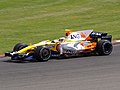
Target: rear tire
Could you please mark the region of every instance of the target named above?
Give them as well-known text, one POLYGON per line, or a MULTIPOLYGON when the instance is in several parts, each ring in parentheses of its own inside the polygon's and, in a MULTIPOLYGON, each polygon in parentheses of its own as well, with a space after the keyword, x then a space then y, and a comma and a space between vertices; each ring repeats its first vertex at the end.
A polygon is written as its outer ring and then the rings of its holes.
POLYGON ((18 51, 28 46, 28 45, 23 43, 19 43, 15 45, 13 49, 13 51, 18 51))
POLYGON ((111 42, 107 40, 100 40, 97 44, 96 50, 99 56, 100 55, 107 55, 111 54, 113 47, 111 42))
POLYGON ((49 48, 40 46, 35 49, 34 57, 37 61, 44 62, 49 60, 51 56, 51 50, 49 48))

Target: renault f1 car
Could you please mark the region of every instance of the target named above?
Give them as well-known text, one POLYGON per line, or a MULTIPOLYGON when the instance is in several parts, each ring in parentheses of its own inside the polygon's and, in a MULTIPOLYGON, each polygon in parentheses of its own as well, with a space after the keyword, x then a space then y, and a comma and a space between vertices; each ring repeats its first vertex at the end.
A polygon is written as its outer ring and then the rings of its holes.
POLYGON ((96 32, 92 30, 85 30, 81 31, 71 32, 71 30, 66 30, 66 37, 61 39, 49 40, 45 40, 40 42, 36 44, 29 45, 22 43, 20 43, 16 44, 11 52, 6 52, 5 55, 11 57, 11 60, 25 60, 31 58, 32 60, 41 61, 47 61, 51 58, 58 57, 68 57, 79 56, 87 54, 94 53, 96 55, 107 55, 111 54, 112 50, 113 47, 111 42, 112 38, 112 36, 107 33, 101 32, 96 32))

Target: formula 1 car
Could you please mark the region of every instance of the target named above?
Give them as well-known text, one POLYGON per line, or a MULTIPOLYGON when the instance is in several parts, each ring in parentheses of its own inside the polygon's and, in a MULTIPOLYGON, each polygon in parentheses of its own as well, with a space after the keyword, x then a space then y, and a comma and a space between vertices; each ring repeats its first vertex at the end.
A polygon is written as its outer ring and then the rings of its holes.
POLYGON ((111 54, 113 47, 111 42, 112 38, 112 36, 107 34, 108 33, 100 32, 96 32, 92 30, 85 30, 81 31, 71 32, 71 30, 67 30, 65 31, 66 37, 67 38, 61 39, 49 40, 45 40, 38 43, 37 44, 29 45, 22 43, 20 43, 16 44, 11 52, 6 52, 5 55, 11 57, 11 60, 23 60, 30 59, 30 58, 37 61, 47 61, 51 58, 58 57, 67 57, 80 56, 86 54, 94 53, 96 55, 107 55, 111 54))

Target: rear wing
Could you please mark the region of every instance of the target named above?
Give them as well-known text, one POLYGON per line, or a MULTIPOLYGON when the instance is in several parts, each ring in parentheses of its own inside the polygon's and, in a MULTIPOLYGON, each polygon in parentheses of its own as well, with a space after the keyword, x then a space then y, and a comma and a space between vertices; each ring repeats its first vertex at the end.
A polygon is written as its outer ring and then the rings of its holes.
POLYGON ((92 32, 90 35, 90 37, 94 39, 95 40, 97 40, 99 38, 103 40, 109 40, 111 43, 112 39, 112 35, 108 35, 108 33, 100 32, 92 32))

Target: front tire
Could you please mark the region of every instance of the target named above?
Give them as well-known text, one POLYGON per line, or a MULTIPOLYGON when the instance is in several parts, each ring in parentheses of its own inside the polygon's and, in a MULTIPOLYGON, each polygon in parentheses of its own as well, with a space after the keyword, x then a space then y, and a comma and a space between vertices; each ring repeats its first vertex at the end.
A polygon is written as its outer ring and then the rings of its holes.
POLYGON ((34 58, 38 61, 42 62, 47 61, 50 59, 51 55, 51 50, 49 48, 40 46, 36 48, 34 54, 34 58))
POLYGON ((27 44, 23 43, 19 43, 15 45, 13 49, 13 51, 18 51, 28 46, 27 44))
POLYGON ((96 50, 99 56, 100 55, 107 55, 111 54, 113 47, 111 42, 107 40, 100 40, 97 44, 96 50))

